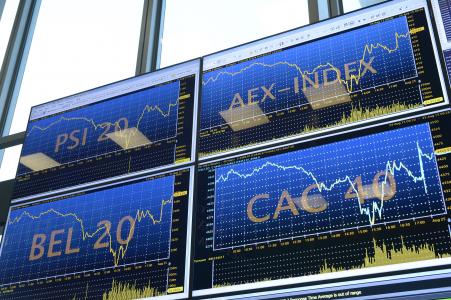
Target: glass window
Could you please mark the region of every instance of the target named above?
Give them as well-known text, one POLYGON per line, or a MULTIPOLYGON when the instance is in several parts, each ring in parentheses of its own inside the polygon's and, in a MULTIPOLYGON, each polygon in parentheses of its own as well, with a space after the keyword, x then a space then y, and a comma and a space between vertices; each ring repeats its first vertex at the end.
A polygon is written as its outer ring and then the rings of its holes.
POLYGON ((2 181, 12 179, 15 177, 19 161, 22 145, 15 145, 17 146, 10 147, 0 151, 4 151, 3 155, 3 159, 1 160, 0 171, 0 181, 2 181))
POLYGON ((143 6, 143 0, 128 1, 124 0, 47 0, 42 2, 39 13, 22 84, 12 122, 10 134, 20 132, 25 130, 31 106, 45 102, 128 77, 133 76, 135 72, 143 6))
POLYGON ((8 43, 11 32, 13 26, 16 13, 18 8, 19 0, 7 0, 4 7, 3 12, 0 17, 0 65, 2 64, 8 43))
POLYGON ((309 23, 308 5, 307 0, 226 0, 221 1, 203 0, 193 0, 189 1, 177 0, 167 0, 166 4, 161 57, 161 67, 166 66, 214 52, 257 39, 304 25, 309 23))
POLYGON ((343 7, 344 13, 345 13, 362 8, 368 6, 372 5, 386 1, 387 0, 343 0, 343 7))

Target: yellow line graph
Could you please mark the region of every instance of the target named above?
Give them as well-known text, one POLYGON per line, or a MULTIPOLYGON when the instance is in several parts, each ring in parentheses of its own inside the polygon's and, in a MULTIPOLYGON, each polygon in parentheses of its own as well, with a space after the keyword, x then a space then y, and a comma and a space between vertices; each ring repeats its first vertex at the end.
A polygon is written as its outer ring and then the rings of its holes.
POLYGON ((107 122, 97 123, 94 119, 83 117, 70 117, 70 118, 62 116, 62 117, 46 126, 41 127, 37 125, 32 126, 32 127, 27 134, 28 137, 34 130, 46 131, 56 125, 64 121, 84 121, 88 123, 96 130, 100 128, 104 130, 106 126, 107 127, 115 126, 115 133, 124 134, 126 138, 126 143, 127 149, 131 139, 131 138, 139 133, 139 128, 142 121, 146 113, 156 111, 166 118, 170 116, 172 109, 178 105, 180 101, 189 98, 190 94, 180 96, 174 103, 169 103, 168 106, 167 113, 163 110, 157 105, 145 105, 138 119, 135 127, 129 128, 131 130, 127 131, 121 128, 120 120, 113 122, 107 122), (116 130, 117 127, 120 130, 116 130))
POLYGON ((354 84, 358 85, 360 81, 363 76, 363 66, 365 62, 365 58, 367 54, 371 54, 376 49, 381 48, 389 53, 393 53, 399 49, 399 38, 410 38, 410 33, 400 34, 395 31, 395 45, 393 49, 388 46, 378 42, 374 44, 365 44, 363 52, 362 57, 359 61, 359 66, 357 74, 350 74, 349 80, 345 79, 341 79, 340 75, 341 73, 340 69, 329 62, 317 66, 311 71, 304 71, 299 65, 285 61, 280 61, 273 64, 268 64, 260 62, 255 62, 247 66, 236 72, 229 72, 225 71, 219 72, 214 76, 210 77, 205 81, 203 81, 203 85, 207 85, 208 83, 217 81, 221 75, 236 76, 256 66, 260 66, 267 67, 271 68, 280 65, 286 65, 290 67, 295 68, 301 76, 312 75, 320 69, 325 67, 329 67, 335 72, 340 83, 344 84, 349 92, 352 92, 354 89, 354 84))
MULTIPOLYGON (((132 238, 129 239, 125 245, 120 245, 118 249, 114 249, 112 243, 112 237, 108 227, 104 225, 97 228, 94 232, 90 233, 86 230, 83 220, 74 213, 62 213, 52 208, 45 211, 36 216, 31 214, 27 211, 24 211, 20 216, 16 217, 9 222, 11 225, 19 222, 23 217, 27 217, 33 220, 37 220, 48 214, 54 214, 60 217, 70 217, 74 218, 76 222, 78 222, 81 228, 83 241, 94 237, 103 230, 105 230, 109 238, 109 253, 111 253, 113 257, 115 267, 119 264, 119 260, 124 258, 128 248, 130 242, 132 238)), ((142 220, 147 218, 151 220, 153 224, 157 224, 162 222, 163 212, 164 206, 168 204, 172 203, 173 197, 168 200, 162 200, 160 208, 159 217, 157 218, 148 210, 137 210, 134 221, 131 225, 130 232, 133 232, 137 222, 141 222, 142 220)))

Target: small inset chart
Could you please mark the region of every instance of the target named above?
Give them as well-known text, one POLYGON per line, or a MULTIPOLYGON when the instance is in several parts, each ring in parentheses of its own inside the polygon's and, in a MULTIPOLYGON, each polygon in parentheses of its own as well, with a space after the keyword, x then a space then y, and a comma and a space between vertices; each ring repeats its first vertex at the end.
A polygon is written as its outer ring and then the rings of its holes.
POLYGON ((0 255, 0 265, 3 271, 0 276, 1 294, 3 299, 24 299, 28 296, 32 295, 41 299, 52 299, 56 292, 63 293, 70 298, 82 299, 85 294, 92 298, 120 299, 128 292, 133 292, 135 296, 148 297, 183 292, 184 288, 186 234, 190 171, 187 170, 80 193, 69 196, 11 207, 0 255), (65 292, 66 284, 70 283, 71 288, 65 292), (35 291, 32 286, 41 287, 35 291))
POLYGON ((444 266, 451 261, 451 228, 449 208, 451 201, 451 181, 448 164, 451 153, 451 111, 444 112, 340 135, 325 136, 321 141, 299 143, 235 157, 226 160, 200 164, 198 176, 194 270, 195 278, 207 278, 194 284, 195 295, 206 295, 213 292, 225 292, 344 277, 414 269, 421 267, 444 266))
POLYGON ((82 101, 77 101, 77 97, 59 100, 34 108, 28 126, 20 160, 14 198, 19 198, 111 177, 178 163, 188 162, 192 159, 193 151, 192 147, 193 115, 195 103, 196 67, 190 65, 183 75, 179 75, 180 67, 173 70, 177 76, 158 77, 159 73, 153 73, 83 93, 79 97, 82 101))
POLYGON ((423 8, 372 22, 374 17, 334 27, 315 30, 296 31, 244 46, 207 57, 202 80, 201 125, 199 149, 201 156, 208 156, 286 137, 303 135, 421 108, 447 102, 437 66, 438 56, 432 44, 431 30, 423 8), (231 63, 220 63, 221 59, 227 61, 230 52, 231 63), (236 59, 243 55, 245 59, 236 59))

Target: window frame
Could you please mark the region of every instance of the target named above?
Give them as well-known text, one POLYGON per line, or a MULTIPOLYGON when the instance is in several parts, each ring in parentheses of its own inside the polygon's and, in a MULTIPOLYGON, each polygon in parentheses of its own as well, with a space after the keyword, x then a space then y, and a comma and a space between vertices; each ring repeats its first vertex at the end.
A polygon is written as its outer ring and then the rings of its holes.
MULTIPOLYGON (((23 144, 25 137, 25 131, 13 134, 8 134, 12 121, 13 113, 16 108, 17 100, 23 77, 40 7, 42 0, 20 0, 0 73, 0 167, 3 159, 4 149, 23 144)), ((159 69, 161 53, 166 0, 144 0, 138 49, 136 57, 136 68, 135 75, 139 75, 159 69)), ((342 14, 342 0, 308 0, 309 24, 342 14)), ((0 1, 0 19, 6 1, 0 1)))

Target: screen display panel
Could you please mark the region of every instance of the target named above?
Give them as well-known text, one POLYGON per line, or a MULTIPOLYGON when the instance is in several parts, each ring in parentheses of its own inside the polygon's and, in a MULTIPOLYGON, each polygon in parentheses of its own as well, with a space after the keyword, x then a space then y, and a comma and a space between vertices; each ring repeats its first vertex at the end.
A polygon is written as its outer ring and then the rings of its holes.
POLYGON ((451 180, 448 161, 451 157, 451 111, 444 112, 368 128, 338 136, 328 136, 300 144, 294 144, 215 162, 201 164, 199 168, 195 230, 194 275, 194 296, 217 292, 230 292, 256 288, 342 279, 358 276, 377 278, 379 274, 394 272, 406 274, 422 268, 449 268, 451 261, 451 235, 450 218, 451 180))
POLYGON ((45 200, 23 204, 13 205, 10 209, 0 253, 0 299, 53 299, 57 298, 72 299, 134 299, 148 297, 160 297, 171 300, 188 296, 189 253, 191 220, 193 171, 189 168, 150 177, 135 179, 45 200))
POLYGON ((29 196, 44 193, 125 174, 131 174, 144 170, 189 162, 193 159, 195 151, 193 134, 195 127, 194 113, 197 109, 197 84, 200 61, 195 60, 92 90, 35 107, 32 110, 20 159, 13 198, 25 198, 29 196))
POLYGON ((231 49, 205 57, 203 64, 199 151, 201 157, 213 157, 225 152, 250 149, 254 145, 270 144, 279 139, 311 135, 323 131, 329 131, 382 118, 395 116, 444 104, 448 101, 427 2, 423 0, 408 1, 393 1, 231 49))

